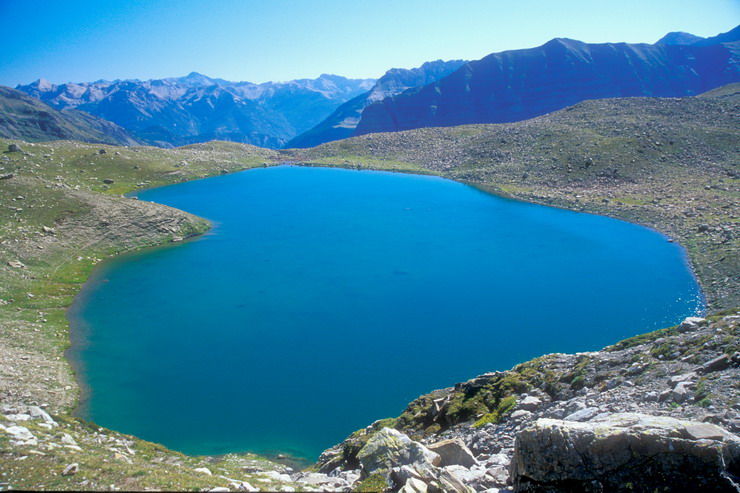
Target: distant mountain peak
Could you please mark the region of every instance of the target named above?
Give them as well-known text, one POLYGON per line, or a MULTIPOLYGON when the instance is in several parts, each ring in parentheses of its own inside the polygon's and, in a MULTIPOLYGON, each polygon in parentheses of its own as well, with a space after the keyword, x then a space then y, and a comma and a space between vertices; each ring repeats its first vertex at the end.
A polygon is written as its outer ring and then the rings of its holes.
POLYGON ((689 33, 678 31, 668 33, 655 43, 657 45, 691 45, 696 43, 706 38, 703 38, 689 33))
POLYGON ((53 90, 54 86, 54 84, 47 80, 43 78, 38 79, 32 83, 30 85, 40 91, 46 91, 53 90))

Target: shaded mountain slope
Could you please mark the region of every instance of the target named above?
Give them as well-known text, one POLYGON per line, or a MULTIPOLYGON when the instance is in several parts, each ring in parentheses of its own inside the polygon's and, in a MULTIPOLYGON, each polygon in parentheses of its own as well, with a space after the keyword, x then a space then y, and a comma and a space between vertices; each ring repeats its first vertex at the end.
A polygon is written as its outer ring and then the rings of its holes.
POLYGON ((419 90, 390 97, 366 107, 354 135, 377 132, 394 131, 425 127, 450 126, 473 123, 494 123, 519 121, 557 110, 584 100, 614 97, 652 96, 671 97, 695 95, 716 87, 740 80, 740 31, 736 29, 714 38, 703 39, 692 45, 677 44, 676 36, 668 36, 670 44, 634 44, 620 43, 590 44, 568 39, 555 39, 537 48, 496 53, 477 61, 469 62, 448 76, 419 90))
POLYGON ((56 140, 76 140, 86 142, 125 145, 135 145, 139 143, 124 129, 113 123, 80 111, 72 110, 58 111, 22 92, 0 85, 0 137, 34 142, 56 140))
POLYGON ((337 108, 331 115, 314 127, 291 140, 285 144, 286 148, 300 148, 311 147, 323 143, 350 137, 354 131, 360 119, 363 109, 374 102, 380 101, 386 97, 399 94, 411 88, 420 87, 432 83, 449 74, 461 66, 466 61, 460 60, 444 61, 439 60, 425 63, 420 67, 412 69, 391 69, 378 80, 371 90, 354 98, 337 108))

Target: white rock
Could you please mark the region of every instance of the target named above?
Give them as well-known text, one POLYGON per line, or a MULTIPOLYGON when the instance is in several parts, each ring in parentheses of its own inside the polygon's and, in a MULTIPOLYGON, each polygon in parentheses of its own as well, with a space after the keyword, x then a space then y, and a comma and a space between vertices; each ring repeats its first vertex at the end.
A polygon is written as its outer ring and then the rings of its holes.
POLYGON ((528 396, 518 403, 518 408, 526 410, 531 411, 535 410, 541 406, 542 402, 539 398, 532 396, 528 396))
POLYGON ((34 419, 42 419, 46 423, 50 424, 53 426, 58 426, 58 424, 46 411, 41 408, 37 406, 31 406, 29 409, 30 416, 34 419))
POLYGON ((76 441, 67 433, 63 433, 63 435, 61 441, 63 444, 72 445, 77 445, 76 441))
POLYGON ((532 412, 529 411, 524 409, 520 409, 516 411, 515 411, 510 415, 510 419, 516 420, 517 419, 524 418, 528 417, 532 415, 532 412))
POLYGON ((208 468, 202 467, 200 468, 195 468, 194 471, 197 472, 211 476, 212 474, 212 473, 208 468))
POLYGON ((12 438, 16 440, 22 440, 22 441, 35 439, 35 437, 26 427, 14 425, 9 427, 5 428, 5 432, 11 435, 12 438))
POLYGON ((223 487, 216 487, 209 490, 211 492, 229 492, 230 490, 229 488, 223 487))

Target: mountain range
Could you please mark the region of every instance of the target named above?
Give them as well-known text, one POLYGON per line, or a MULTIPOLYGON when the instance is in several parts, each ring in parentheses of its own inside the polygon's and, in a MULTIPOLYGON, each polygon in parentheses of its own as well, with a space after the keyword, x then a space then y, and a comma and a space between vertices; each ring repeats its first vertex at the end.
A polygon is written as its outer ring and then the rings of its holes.
POLYGON ((411 69, 394 68, 388 71, 375 83, 371 90, 358 96, 343 104, 321 123, 291 140, 284 146, 288 148, 305 148, 351 136, 360 120, 364 108, 387 97, 399 94, 411 88, 423 86, 435 82, 443 77, 448 75, 467 62, 463 60, 438 61, 428 62, 417 68, 411 69))
POLYGON ((139 140, 162 147, 169 147, 213 140, 223 140, 248 143, 264 147, 276 148, 282 146, 287 140, 319 123, 339 105, 371 88, 375 79, 351 79, 325 74, 316 79, 305 79, 279 83, 273 82, 258 84, 247 82, 233 82, 209 77, 194 72, 184 77, 144 81, 134 80, 101 81, 82 83, 52 84, 42 79, 16 88, 58 109, 78 109, 113 122, 127 129, 139 140))
POLYGON ((0 136, 38 140, 69 138, 98 142, 139 143, 168 147, 215 140, 241 142, 269 148, 301 148, 363 134, 476 123, 501 123, 518 121, 549 113, 588 99, 643 96, 664 97, 692 96, 740 80, 740 26, 710 39, 680 32, 669 33, 654 44, 608 43, 594 44, 563 38, 554 39, 539 47, 494 53, 476 61, 433 61, 413 69, 391 69, 379 79, 349 79, 334 75, 322 75, 316 79, 264 83, 232 82, 195 73, 182 77, 143 81, 135 80, 99 81, 56 85, 42 79, 15 88, 49 105, 41 107, 38 100, 20 112, 21 99, 7 88, 0 95, 5 107, 14 106, 15 115, 23 113, 21 125, 7 112, 0 127, 0 136), (114 123, 105 126, 99 119, 114 123))
POLYGON ((536 48, 495 53, 465 64, 449 75, 424 87, 388 97, 365 108, 353 135, 476 123, 498 123, 519 121, 552 112, 588 99, 643 96, 664 97, 690 96, 740 80, 740 25, 733 30, 713 38, 704 39, 685 33, 671 33, 652 45, 620 43, 590 44, 574 40, 558 38, 536 48))

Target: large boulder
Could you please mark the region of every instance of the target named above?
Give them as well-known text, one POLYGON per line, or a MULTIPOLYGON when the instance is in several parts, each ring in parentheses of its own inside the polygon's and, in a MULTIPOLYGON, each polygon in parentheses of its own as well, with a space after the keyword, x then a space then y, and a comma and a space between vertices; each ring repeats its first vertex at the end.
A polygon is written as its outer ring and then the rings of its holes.
POLYGON ((678 485, 693 491, 736 491, 732 477, 736 483, 740 474, 740 438, 715 425, 633 413, 621 413, 588 422, 578 422, 549 419, 541 419, 521 432, 516 439, 511 471, 515 491, 543 492, 548 491, 659 491, 670 490, 678 485))
POLYGON ((438 442, 428 446, 429 450, 438 454, 441 458, 440 465, 441 467, 453 465, 458 465, 469 468, 477 464, 476 458, 460 438, 454 438, 438 442))
POLYGON ((424 476, 433 476, 432 472, 440 463, 440 456, 436 453, 429 450, 422 444, 412 440, 404 434, 394 429, 388 428, 383 428, 372 437, 368 441, 358 454, 358 458, 362 467, 362 476, 366 477, 373 474, 380 474, 389 476, 393 468, 408 465, 413 465, 414 469, 424 476))

